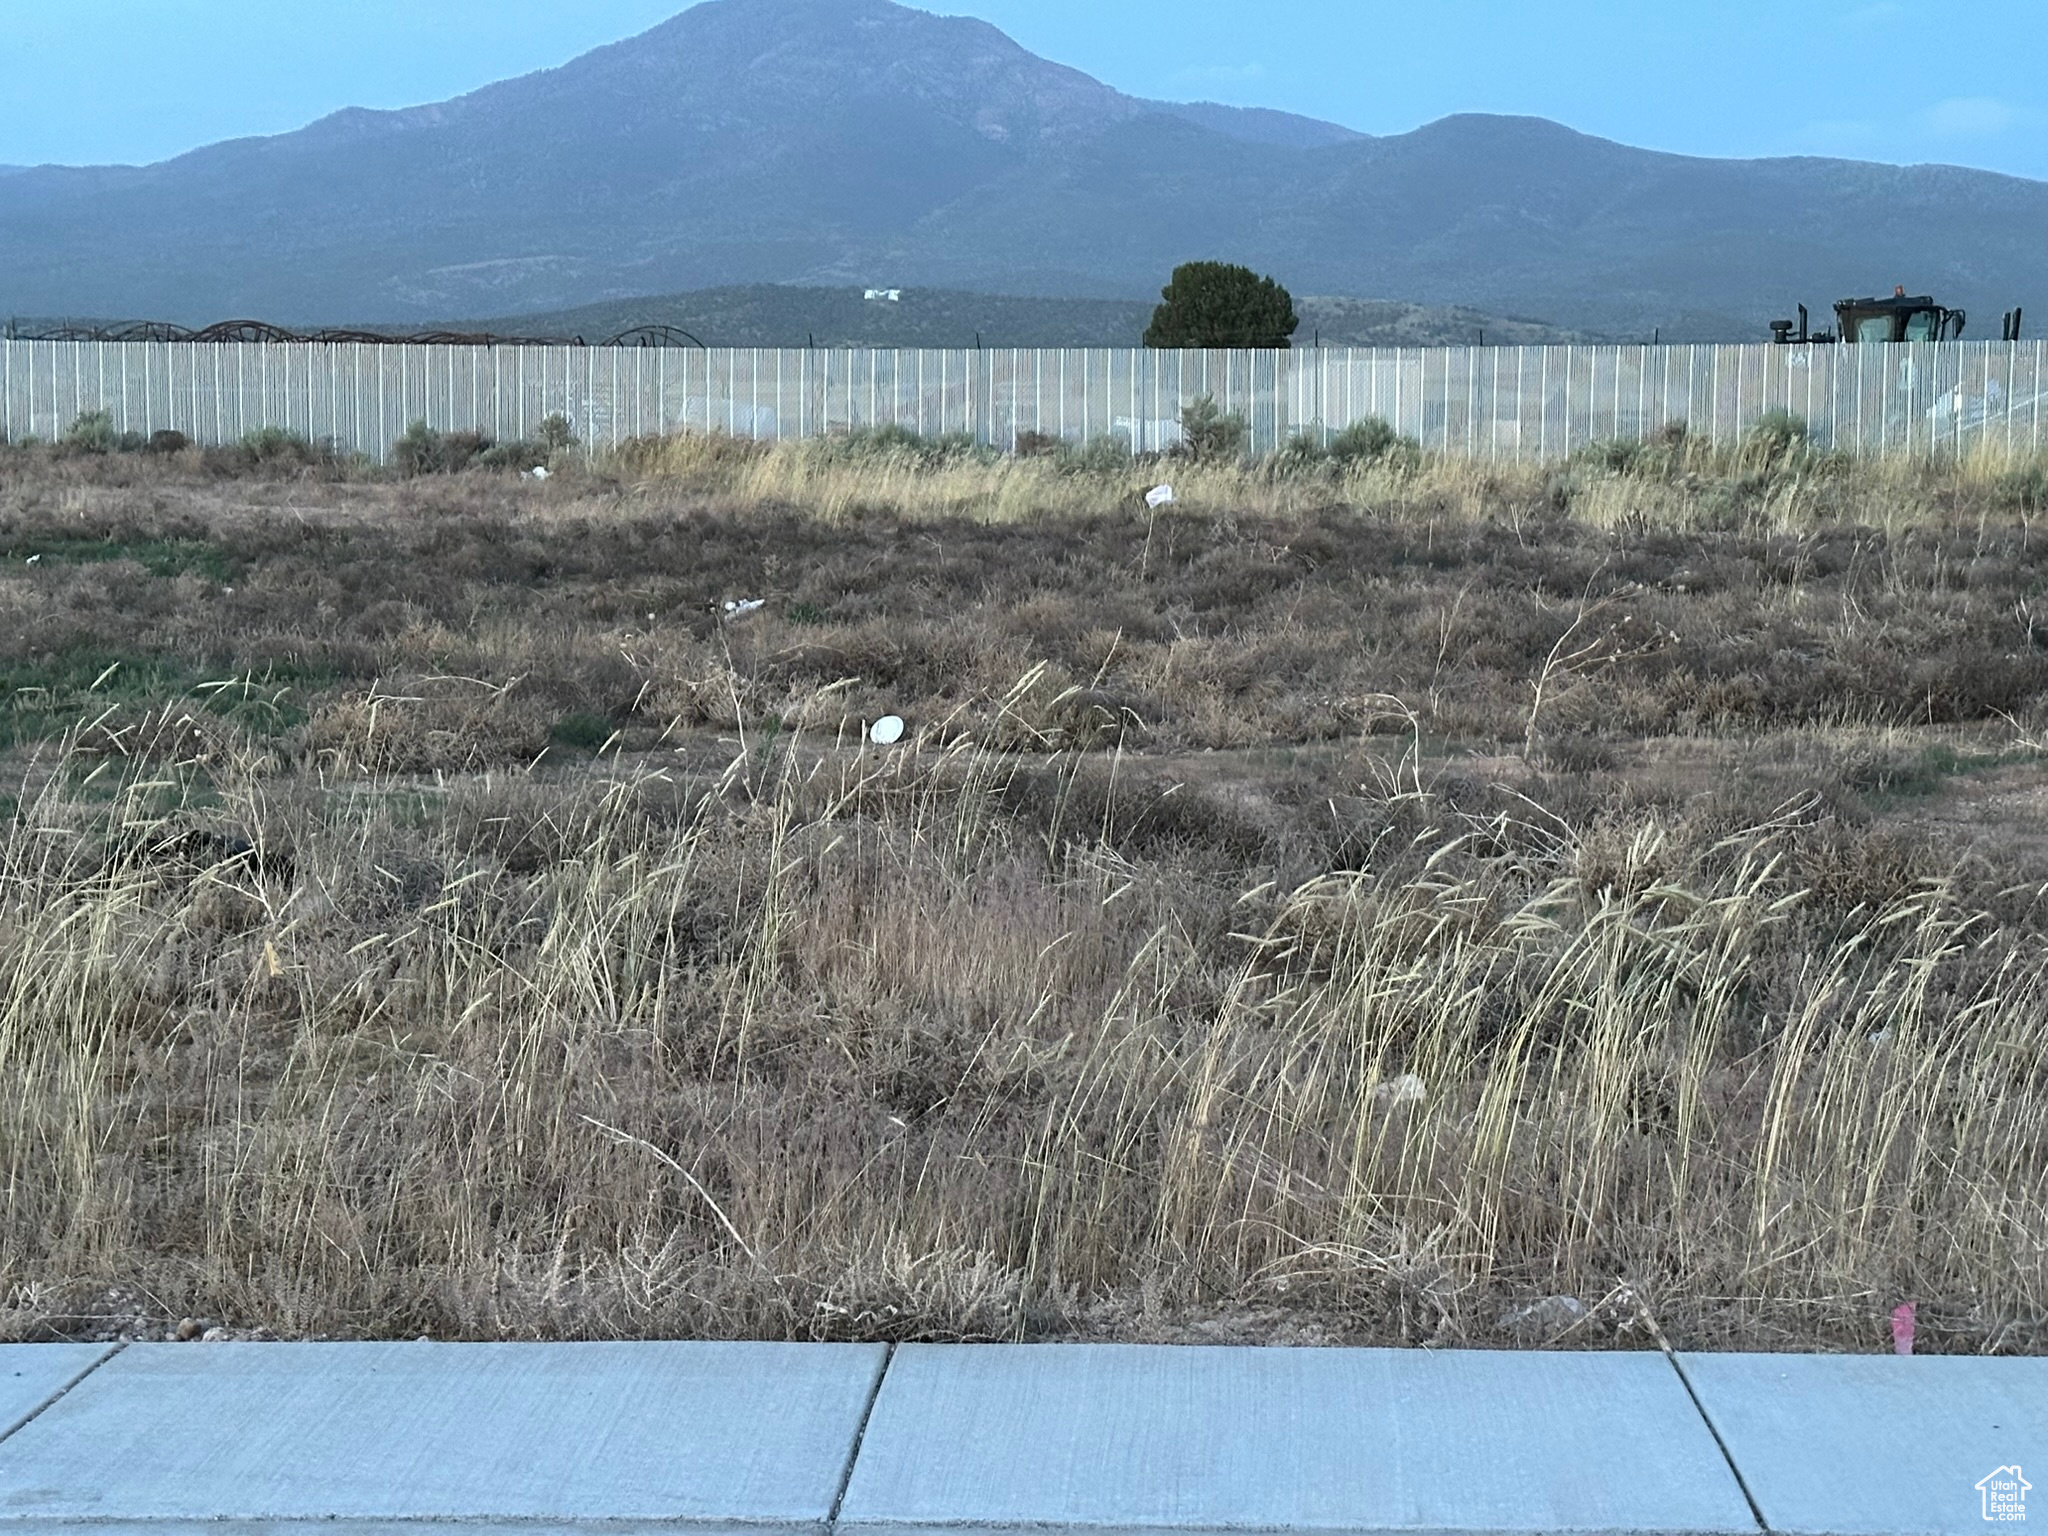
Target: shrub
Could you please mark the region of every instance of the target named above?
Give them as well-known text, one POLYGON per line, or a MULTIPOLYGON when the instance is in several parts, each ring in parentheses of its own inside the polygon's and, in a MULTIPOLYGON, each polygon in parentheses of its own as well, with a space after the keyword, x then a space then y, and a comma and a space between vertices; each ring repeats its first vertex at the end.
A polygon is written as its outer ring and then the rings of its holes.
POLYGON ((1280 476, 1337 473, 1363 467, 1386 466, 1410 471, 1421 463, 1421 447, 1414 439, 1401 435, 1383 420, 1372 418, 1353 425, 1332 436, 1327 444, 1313 430, 1295 434, 1269 461, 1270 470, 1280 476))
POLYGON ((510 470, 522 473, 547 465, 555 454, 543 441, 515 440, 510 442, 492 444, 476 455, 474 462, 478 468, 497 470, 510 470))
POLYGON ((103 409, 80 414, 60 437, 57 444, 59 451, 69 455, 104 455, 121 450, 124 446, 123 436, 115 431, 110 413, 103 409))
POLYGON ((413 421, 394 445, 392 452, 393 465, 404 475, 422 475, 432 472, 439 467, 442 450, 442 435, 427 425, 424 420, 413 421))
POLYGON ((1400 434, 1392 425, 1380 418, 1368 417, 1347 427, 1333 437, 1328 448, 1329 457, 1347 466, 1389 464, 1412 466, 1420 462, 1421 448, 1415 439, 1400 434))
POLYGON ((401 473, 410 476, 438 473, 458 473, 483 457, 493 445, 485 434, 471 430, 441 433, 423 421, 414 421, 394 446, 391 460, 401 473))
POLYGON ((568 419, 559 413, 545 417, 536 430, 535 439, 551 456, 564 453, 578 445, 578 440, 568 419))
POLYGON ((1014 444, 1014 452, 1017 457, 1048 457, 1056 454, 1066 446, 1063 439, 1054 434, 1033 430, 1028 430, 1017 433, 1014 444))
POLYGON ((843 446, 852 458, 882 458, 897 456, 925 459, 931 455, 936 445, 929 442, 913 429, 894 423, 886 425, 852 430, 843 440, 843 446))
POLYGON ((192 445, 186 434, 173 429, 160 429, 150 434, 143 451, 152 455, 170 456, 184 451, 192 445))
POLYGON ((1189 403, 1181 413, 1180 423, 1184 436, 1184 453, 1199 462, 1225 461, 1241 457, 1251 435, 1248 422, 1240 415, 1223 413, 1212 397, 1205 395, 1189 403))
POLYGON ((442 440, 442 462, 439 467, 446 473, 457 473, 477 462, 492 446, 492 440, 485 434, 472 429, 446 433, 442 440))
MULTIPOLYGON (((1709 444, 1693 442, 1687 423, 1674 420, 1644 439, 1617 438, 1588 444, 1569 455, 1568 465, 1615 475, 1672 482, 1689 470, 1710 468, 1715 456, 1709 444)), ((1755 425, 1767 446, 1802 438, 1804 426, 1793 417, 1766 416, 1755 425)))
POLYGON ((1772 468, 1787 464, 1802 455, 1807 445, 1809 428, 1805 419, 1787 410, 1772 410, 1757 419, 1747 434, 1744 446, 1745 457, 1763 467, 1772 468))
POLYGON ((1242 265, 1196 261, 1176 268, 1142 340, 1147 348, 1287 348, 1300 323, 1290 294, 1270 277, 1262 277, 1242 265))
POLYGON ((962 462, 992 462, 1000 456, 965 432, 926 437, 898 423, 857 429, 839 435, 814 440, 812 451, 833 463, 895 462, 921 468, 935 468, 962 462))
POLYGON ((1579 476, 1568 466, 1547 472, 1543 482, 1543 503, 1552 512, 1561 516, 1569 513, 1574 502, 1580 495, 1582 488, 1579 476))
POLYGON ((317 446, 300 434, 280 427, 263 427, 245 434, 240 445, 255 465, 306 465, 332 458, 331 451, 317 446))
MULTIPOLYGON (((315 466, 331 466, 339 460, 331 439, 316 443, 285 428, 265 427, 247 432, 238 443, 201 449, 201 465, 209 473, 229 478, 259 471, 297 470, 315 466)), ((181 434, 170 434, 162 448, 152 446, 149 451, 168 453, 188 445, 181 434)))
POLYGON ((2048 509, 2048 469, 2037 463, 2008 472, 1999 480, 1996 495, 2001 504, 2013 511, 2038 512, 2048 509))
POLYGON ((1316 432, 1305 430, 1295 434, 1269 458, 1268 466, 1272 473, 1281 476, 1309 475, 1327 471, 1332 465, 1331 455, 1316 432))
POLYGON ((1650 452, 1649 446, 1638 440, 1616 439, 1588 444, 1571 455, 1571 461, 1615 474, 1633 474, 1642 469, 1650 452))
POLYGON ((1062 472, 1072 474, 1117 474, 1127 471, 1134 460, 1130 440, 1112 435, 1100 435, 1082 444, 1062 443, 1056 451, 1056 464, 1062 472))

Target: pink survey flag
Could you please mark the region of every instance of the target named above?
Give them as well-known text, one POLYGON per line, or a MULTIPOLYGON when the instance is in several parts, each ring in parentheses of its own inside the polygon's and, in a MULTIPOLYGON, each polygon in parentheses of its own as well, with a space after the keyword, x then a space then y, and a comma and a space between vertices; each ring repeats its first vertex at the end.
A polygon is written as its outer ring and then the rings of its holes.
POLYGON ((1916 1303, 1908 1302, 1897 1307, 1891 1314, 1891 1329, 1895 1354, 1902 1356, 1913 1355, 1916 1318, 1916 1303))

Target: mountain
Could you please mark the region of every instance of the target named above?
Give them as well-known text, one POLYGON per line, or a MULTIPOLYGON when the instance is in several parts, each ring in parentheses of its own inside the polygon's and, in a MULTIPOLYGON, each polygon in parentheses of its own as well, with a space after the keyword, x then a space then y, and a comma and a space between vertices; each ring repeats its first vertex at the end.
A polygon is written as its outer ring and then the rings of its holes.
MULTIPOLYGON (((464 332, 583 338, 595 342, 641 326, 675 326, 709 346, 927 347, 1136 347, 1154 310, 1152 301, 1007 297, 936 289, 905 289, 897 302, 866 300, 863 289, 753 285, 612 302, 563 311, 439 322, 440 328, 464 332)), ((1307 296, 1297 299, 1300 344, 1414 346, 1470 343, 1483 337, 1502 343, 1533 344, 1597 339, 1536 322, 1454 308, 1307 296)))
POLYGON ((1146 102, 1027 52, 990 25, 873 0, 710 0, 636 38, 446 103, 391 112, 344 111, 286 136, 225 142, 151 167, 35 168, 0 178, 0 311, 144 316, 196 323, 246 313, 293 324, 541 312, 664 292, 733 285, 906 286, 1063 297, 1151 299, 1174 264, 1197 256, 1246 261, 1302 292, 1391 294, 1416 305, 1544 315, 1557 325, 1623 336, 1759 337, 1771 316, 1902 282, 1980 314, 2028 302, 2048 313, 2038 252, 2048 245, 2048 184, 1947 167, 1902 168, 1815 159, 1707 160, 1636 150, 1533 119, 1465 115, 1379 139, 1280 113, 1146 102))
POLYGON ((1609 341, 1623 339, 1581 329, 1571 329, 1520 316, 1493 313, 1464 306, 1429 306, 1349 297, 1312 295, 1296 300, 1300 322, 1296 343, 1344 346, 1545 345, 1609 341))
POLYGON ((1335 144, 1367 142, 1368 136, 1340 126, 1271 109, 1234 107, 1200 101, 1196 103, 1147 103, 1155 110, 1236 139, 1296 149, 1313 149, 1335 144))
POLYGON ((612 302, 558 311, 446 322, 447 329, 466 332, 582 338, 594 342, 643 326, 673 326, 711 347, 886 347, 973 348, 978 342, 989 347, 1129 347, 1138 345, 1152 309, 1141 301, 1010 297, 934 289, 902 289, 898 301, 866 300, 863 288, 762 285, 728 287, 612 302))

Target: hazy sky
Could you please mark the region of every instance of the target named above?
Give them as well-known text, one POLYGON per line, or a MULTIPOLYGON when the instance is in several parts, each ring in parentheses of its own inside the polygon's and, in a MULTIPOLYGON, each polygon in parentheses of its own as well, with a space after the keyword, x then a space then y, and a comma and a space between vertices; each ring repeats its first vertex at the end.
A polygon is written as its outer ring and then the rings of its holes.
MULTIPOLYGON (((1943 161, 2048 179, 2048 4, 2041 0, 1659 0, 942 0, 925 8, 983 16, 1032 49, 1139 95, 1283 107, 1376 133, 1399 132, 1456 111, 1531 113, 1645 147, 1714 155, 1818 153, 1897 161, 1943 161)), ((13 0, 4 27, 7 67, 0 71, 0 163, 150 161, 223 138, 289 130, 345 105, 392 107, 442 99, 636 33, 682 8, 678 0, 34 0, 13 0)))

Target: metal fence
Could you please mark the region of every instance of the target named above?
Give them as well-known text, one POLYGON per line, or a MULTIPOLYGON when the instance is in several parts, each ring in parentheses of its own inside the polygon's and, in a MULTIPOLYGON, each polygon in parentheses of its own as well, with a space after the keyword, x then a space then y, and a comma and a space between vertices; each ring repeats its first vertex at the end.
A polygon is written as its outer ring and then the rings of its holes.
POLYGON ((105 410, 120 432, 181 431, 198 443, 230 443, 259 428, 279 427, 381 460, 411 421, 508 440, 531 436, 549 415, 565 416, 581 441, 601 445, 640 435, 709 430, 779 440, 896 424, 923 434, 963 433, 1006 450, 1028 431, 1076 442, 1113 437, 1134 453, 1168 449, 1181 439, 1180 410, 1203 395, 1249 421, 1252 449, 1267 452, 1301 432, 1324 439, 1361 419, 1379 417, 1431 449, 1481 460, 1550 460, 1597 441, 1644 439, 1677 422, 1717 442, 1735 441, 1773 410, 1803 417, 1817 443, 1863 455, 1990 452, 2020 458, 2048 451, 2048 344, 2037 342, 1859 346, 1534 347, 1194 352, 1123 350, 915 351, 40 342, 0 341, 0 430, 10 440, 58 437, 83 413, 105 410))

